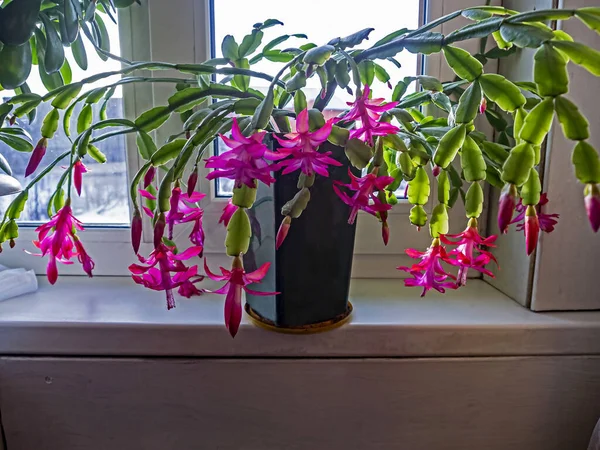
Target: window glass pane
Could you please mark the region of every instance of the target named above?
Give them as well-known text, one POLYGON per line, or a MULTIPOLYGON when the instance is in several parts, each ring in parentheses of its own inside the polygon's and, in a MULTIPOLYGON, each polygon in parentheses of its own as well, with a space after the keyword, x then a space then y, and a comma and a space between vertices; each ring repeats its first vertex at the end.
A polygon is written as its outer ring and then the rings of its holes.
MULTIPOLYGON (((262 45, 283 34, 305 33, 309 40, 292 38, 276 48, 283 48, 297 46, 310 42, 321 45, 336 37, 343 37, 368 27, 375 28, 368 39, 359 48, 367 48, 391 32, 404 28, 414 29, 418 27, 420 0, 378 0, 376 9, 366 9, 364 0, 305 0, 299 8, 292 3, 280 0, 254 0, 250 8, 248 0, 213 0, 214 23, 212 28, 213 36, 214 56, 221 56, 221 43, 226 35, 232 34, 238 43, 252 30, 253 24, 272 18, 282 21, 285 25, 266 29, 262 45)), ((418 56, 407 52, 402 52, 396 56, 401 68, 388 61, 377 61, 390 73, 392 86, 404 77, 417 75, 418 56)), ((325 112, 326 118, 336 116, 347 107, 346 102, 353 101, 353 97, 343 90, 339 89, 325 112)), ((310 105, 320 92, 320 83, 316 76, 308 80, 307 86, 304 90, 310 105)), ((278 71, 282 64, 270 62, 264 59, 251 67, 256 70, 272 74, 278 71)), ((391 98, 391 90, 385 84, 375 80, 373 87, 373 96, 391 98)), ((232 181, 218 179, 217 184, 217 196, 231 196, 232 181)), ((269 86, 267 81, 253 78, 251 86, 265 92, 269 86)), ((224 143, 218 142, 217 152, 225 151, 224 143)), ((402 197, 404 190, 402 186, 398 193, 402 197)), ((415 89, 413 82, 408 89, 415 89)))
MULTIPOLYGON (((100 142, 97 146, 107 157, 106 164, 99 164, 89 157, 83 159, 89 171, 83 175, 83 184, 81 198, 73 191, 72 207, 75 215, 87 225, 124 225, 129 223, 129 207, 127 194, 126 143, 123 135, 100 142)), ((70 148, 70 143, 62 128, 62 111, 60 125, 53 139, 49 141, 47 152, 36 173, 25 179, 24 172, 30 157, 29 153, 18 153, 0 141, 0 151, 8 160, 13 170, 13 175, 24 186, 59 155, 70 148)), ((61 175, 60 167, 69 164, 66 157, 63 162, 30 190, 27 205, 21 216, 21 223, 46 221, 48 201, 61 175)), ((120 69, 120 63, 111 59, 104 61, 97 55, 91 43, 84 37, 84 41, 88 59, 88 70, 84 71, 77 66, 69 49, 64 49, 73 74, 73 81, 77 81, 96 73, 120 69)), ((20 120, 19 124, 31 134, 34 145, 41 137, 39 131, 42 120, 51 108, 50 102, 39 105, 36 118, 31 125, 26 117, 20 120)), ((119 87, 109 101, 107 109, 107 117, 123 117, 122 91, 119 87)), ((119 42, 118 26, 103 14, 103 19, 110 37, 111 52, 118 55, 120 47, 119 42)), ((34 66, 28 84, 32 91, 41 94, 46 92, 40 79, 37 66, 34 66)), ((77 118, 82 105, 78 105, 72 116, 71 129, 73 138, 77 118)), ((0 197, 0 212, 4 212, 12 197, 0 197)), ((84 86, 84 91, 116 81, 108 78, 97 85, 93 84, 84 86)), ((11 97, 13 93, 9 91, 1 91, 0 96, 3 99, 11 97)), ((94 116, 97 120, 101 101, 94 106, 94 116)))

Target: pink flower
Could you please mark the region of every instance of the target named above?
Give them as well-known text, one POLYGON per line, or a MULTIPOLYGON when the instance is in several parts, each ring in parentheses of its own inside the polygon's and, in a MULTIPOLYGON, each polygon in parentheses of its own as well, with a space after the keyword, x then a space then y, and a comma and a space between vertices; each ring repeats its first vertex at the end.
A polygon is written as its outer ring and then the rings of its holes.
POLYGON ((224 207, 223 212, 220 218, 218 223, 223 223, 225 227, 227 227, 231 218, 238 208, 238 206, 234 205, 233 204, 231 198, 228 201, 227 205, 224 207))
POLYGON ((46 152, 48 140, 45 138, 41 138, 38 142, 34 150, 33 151, 25 171, 25 178, 35 172, 44 156, 46 152))
POLYGON ((398 132, 400 130, 395 126, 386 122, 380 122, 381 114, 395 107, 399 102, 391 102, 384 104, 384 98, 369 99, 370 91, 370 87, 365 85, 362 95, 356 99, 353 103, 348 102, 347 104, 352 107, 348 113, 342 120, 347 121, 355 120, 359 126, 350 132, 350 138, 357 138, 372 146, 374 145, 373 136, 384 136, 389 134, 398 132))
POLYGON ((131 231, 131 240, 133 249, 136 254, 139 252, 141 242, 142 232, 142 218, 140 214, 139 210, 136 209, 133 216, 132 220, 131 231))
POLYGON ((389 227, 387 223, 387 221, 383 221, 382 224, 382 239, 386 247, 389 241, 390 232, 389 227))
POLYGON ((452 265, 452 263, 443 246, 440 245, 439 239, 434 239, 432 245, 426 252, 422 252, 412 249, 407 249, 406 252, 410 257, 422 260, 418 263, 414 264, 410 267, 398 267, 398 269, 409 273, 414 277, 405 280, 405 286, 410 287, 419 286, 423 287, 421 298, 431 289, 435 289, 441 293, 444 293, 446 288, 453 289, 457 289, 458 285, 454 282, 446 281, 448 278, 455 279, 453 275, 445 271, 441 264, 442 261, 452 265))
MULTIPOLYGON (((539 211, 537 215, 538 217, 539 227, 541 231, 548 233, 552 232, 560 216, 559 214, 546 214, 541 212, 543 208, 549 201, 547 197, 547 193, 542 193, 538 205, 539 211)), ((517 231, 525 230, 526 207, 520 199, 515 208, 518 214, 509 224, 517 223, 517 231)))
POLYGON ((338 181, 334 181, 333 189, 341 200, 352 208, 348 222, 352 224, 355 220, 359 209, 376 216, 377 214, 391 209, 391 205, 383 203, 377 196, 376 191, 382 190, 394 181, 394 177, 384 176, 377 177, 374 173, 370 173, 360 178, 354 176, 349 168, 348 172, 351 180, 351 184, 344 184, 338 181), (339 185, 354 191, 352 197, 340 190, 339 185))
POLYGON ((85 272, 91 277, 94 266, 94 262, 87 254, 81 242, 76 235, 76 231, 82 231, 83 227, 80 221, 73 216, 69 200, 67 204, 62 208, 52 217, 50 221, 36 228, 38 235, 38 240, 33 242, 35 246, 41 250, 41 254, 35 256, 49 256, 47 268, 47 278, 51 284, 55 284, 58 278, 57 261, 66 264, 72 264, 71 259, 76 256, 82 264, 85 272))
POLYGON ((77 160, 73 167, 73 183, 77 192, 79 196, 81 196, 82 184, 82 177, 83 173, 87 173, 88 171, 87 167, 83 164, 81 160, 77 160))
POLYGON ((268 185, 275 181, 270 172, 278 169, 278 165, 269 165, 268 161, 275 161, 285 156, 270 151, 262 142, 266 132, 258 132, 246 138, 241 132, 236 117, 233 121, 231 139, 221 134, 221 138, 231 150, 207 159, 205 167, 215 169, 206 176, 207 179, 224 178, 235 180, 235 187, 239 188, 244 184, 251 188, 255 188, 257 179, 268 185))
POLYGON ((226 294, 225 309, 224 308, 225 324, 233 338, 237 333, 241 319, 242 312, 241 299, 242 289, 248 293, 253 295, 264 296, 276 295, 278 292, 261 292, 252 290, 246 287, 248 284, 260 282, 266 275, 270 267, 270 263, 266 263, 254 272, 246 273, 244 269, 240 257, 234 258, 231 271, 221 267, 220 268, 222 275, 213 274, 209 269, 205 258, 204 269, 209 278, 216 281, 228 281, 225 285, 219 289, 211 292, 222 294, 226 294))
POLYGON ((284 241, 288 234, 291 224, 291 220, 292 220, 290 216, 285 216, 280 225, 276 238, 276 250, 278 250, 284 241))
POLYGON ((453 235, 441 235, 440 239, 444 244, 458 246, 449 252, 450 259, 449 264, 459 267, 457 281, 458 286, 466 285, 468 269, 471 268, 492 277, 494 276, 492 272, 484 267, 492 261, 497 262, 493 254, 480 246, 495 247, 494 243, 497 238, 496 234, 486 238, 480 235, 477 228, 477 220, 472 218, 469 221, 467 228, 461 233, 453 235), (478 251, 478 255, 474 256, 474 251, 478 251))
POLYGON ((326 141, 331 131, 335 119, 328 120, 323 127, 313 132, 309 131, 309 118, 308 109, 305 109, 299 113, 296 122, 296 133, 290 133, 285 135, 286 140, 274 135, 275 138, 283 148, 279 150, 279 154, 293 157, 279 163, 279 167, 285 167, 282 173, 287 174, 300 169, 306 176, 311 176, 317 173, 328 178, 329 174, 327 169, 327 165, 341 166, 342 164, 329 156, 331 152, 320 153, 316 150, 322 143, 326 141))
POLYGON ((144 176, 144 181, 143 185, 146 189, 153 181, 155 177, 156 170, 154 166, 150 166, 150 167, 147 171, 144 176))
POLYGON ((509 224, 510 224, 515 209, 517 192, 515 184, 506 184, 502 191, 499 202, 499 207, 497 221, 498 219, 498 226, 501 233, 507 233, 509 224))
POLYGON ((597 185, 590 184, 585 187, 585 199, 584 199, 586 211, 588 218, 594 232, 597 232, 600 227, 600 191, 597 185))
POLYGON ((187 194, 181 194, 180 188, 175 187, 172 192, 170 203, 171 208, 166 217, 166 222, 168 226, 168 238, 173 239, 173 228, 175 224, 193 223, 194 225, 189 237, 191 243, 197 246, 204 247, 204 233, 202 224, 203 214, 203 209, 195 205, 205 197, 205 194, 198 192, 193 192, 191 196, 187 194))
POLYGON ((153 290, 160 291, 165 290, 167 301, 167 308, 171 309, 175 307, 175 302, 172 290, 179 287, 185 286, 178 292, 184 296, 192 295, 193 290, 189 285, 200 281, 204 278, 197 274, 197 266, 188 267, 182 262, 200 254, 202 251, 202 247, 191 247, 181 253, 176 253, 176 247, 167 245, 161 242, 152 252, 147 259, 138 255, 140 262, 147 265, 135 264, 130 265, 129 269, 135 282, 153 290))

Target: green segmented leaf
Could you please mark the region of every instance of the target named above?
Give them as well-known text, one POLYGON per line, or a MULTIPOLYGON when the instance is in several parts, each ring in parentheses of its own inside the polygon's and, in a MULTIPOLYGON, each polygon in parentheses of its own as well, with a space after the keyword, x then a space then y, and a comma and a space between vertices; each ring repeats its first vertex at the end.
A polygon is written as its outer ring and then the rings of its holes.
POLYGON ((97 88, 89 92, 85 98, 85 102, 89 104, 94 104, 98 102, 105 96, 108 91, 108 88, 104 87, 100 88, 97 88))
POLYGON ((460 41, 471 39, 485 38, 491 34, 498 31, 504 19, 500 17, 493 17, 470 24, 448 34, 445 39, 445 43, 449 44, 460 41))
POLYGON ((555 10, 550 10, 530 11, 522 13, 517 14, 507 19, 507 23, 539 22, 543 22, 555 20, 566 20, 574 16, 574 10, 565 10, 557 9, 555 10))
POLYGON ((46 37, 46 42, 44 62, 46 72, 50 74, 59 71, 63 64, 64 63, 65 57, 63 45, 59 35, 55 27, 45 14, 41 14, 40 17, 44 26, 46 37))
POLYGON ((187 141, 186 139, 176 139, 159 148, 159 149, 152 154, 150 159, 153 165, 153 166, 157 167, 163 165, 176 158, 180 153, 187 141))
POLYGON ((469 188, 466 194, 465 199, 465 209, 467 217, 472 218, 478 218, 481 214, 483 210, 484 195, 483 190, 478 182, 473 182, 469 188))
POLYGON ((77 132, 78 134, 82 133, 88 129, 92 125, 93 115, 92 108, 90 104, 85 104, 81 110, 77 120, 77 132))
POLYGON ((373 155, 371 147, 370 147, 362 141, 358 139, 354 138, 355 139, 349 139, 347 143, 346 142, 345 152, 351 164, 355 167, 362 170, 368 165, 373 155))
POLYGON ((251 188, 244 184, 240 188, 235 187, 233 188, 232 203, 234 205, 243 208, 251 208, 254 203, 256 199, 257 192, 257 188, 251 188))
MULTIPOLYGON (((92 23, 93 27, 97 30, 98 38, 98 47, 105 52, 110 52, 110 42, 109 35, 103 20, 97 13, 94 18, 92 23)), ((98 56, 104 61, 108 61, 108 55, 102 52, 97 50, 98 56)))
POLYGON ((466 50, 448 45, 443 48, 444 55, 448 64, 456 74, 460 78, 470 81, 477 79, 483 72, 483 65, 466 50))
POLYGON ((427 218, 427 214, 422 205, 415 205, 410 211, 409 217, 410 223, 418 227, 426 226, 427 218))
POLYGON ((269 89, 265 97, 256 109, 256 111, 252 117, 251 126, 255 129, 262 129, 266 128, 269 122, 272 113, 274 108, 274 94, 273 89, 269 89))
MULTIPOLYGON (((426 54, 426 55, 439 52, 441 50, 444 37, 442 34, 435 32, 425 32, 413 37, 408 37, 401 40, 401 44, 405 49, 414 54, 419 53, 426 54)), ((395 56, 393 55, 386 55, 386 57, 395 56)))
POLYGON ((0 104, 0 127, 2 126, 4 121, 13 108, 13 105, 9 103, 3 103, 5 104, 0 104))
POLYGON ((25 83, 31 72, 32 59, 31 48, 29 41, 19 46, 13 45, 4 45, 0 50, 0 84, 6 89, 13 89, 18 87, 25 83))
POLYGON ((526 100, 518 87, 501 75, 495 74, 483 74, 478 78, 485 95, 492 101, 496 103, 502 110, 512 112, 526 103, 526 100))
POLYGON ((41 0, 20 0, 7 3, 5 1, 0 16, 0 41, 6 45, 12 45, 16 46, 24 44, 28 41, 33 33, 41 7, 41 0))
POLYGON ((534 59, 534 80, 537 86, 539 95, 543 97, 549 96, 554 97, 568 92, 569 77, 567 71, 567 61, 561 54, 549 44, 545 44, 536 51, 534 59))
POLYGON ((572 156, 572 161, 575 171, 576 178, 583 184, 596 184, 600 183, 600 159, 598 153, 591 145, 584 141, 579 141, 575 147, 572 156))
POLYGON ((430 182, 427 173, 423 167, 419 166, 416 170, 414 178, 409 182, 408 193, 408 199, 411 204, 416 205, 424 205, 427 203, 430 193, 430 182))
POLYGON ((141 131, 137 132, 136 140, 138 151, 142 158, 146 160, 150 160, 151 156, 156 153, 157 147, 152 137, 145 132, 141 131))
POLYGON ((107 162, 107 158, 105 154, 99 150, 95 145, 89 144, 87 148, 87 154, 98 163, 103 164, 107 162))
POLYGON ((447 172, 444 170, 442 170, 437 179, 438 185, 438 199, 439 203, 445 204, 447 205, 449 201, 450 197, 450 189, 451 187, 449 178, 447 172))
POLYGON ((346 146, 349 139, 349 130, 340 127, 333 124, 331 132, 328 138, 328 141, 334 144, 342 147, 346 146))
POLYGON ((4 156, 0 153, 0 170, 4 171, 7 175, 12 176, 12 172, 13 173, 9 163, 8 162, 4 156))
POLYGON ((547 98, 534 107, 525 118, 522 128, 519 135, 519 138, 534 145, 541 145, 544 139, 551 128, 554 111, 553 98, 547 98))
POLYGON ((81 35, 78 35, 74 42, 71 45, 71 50, 76 63, 83 70, 87 70, 88 66, 87 52, 86 52, 84 44, 81 35))
POLYGON ((15 150, 21 152, 27 153, 32 152, 34 147, 31 142, 18 136, 10 135, 4 133, 0 133, 0 141, 2 141, 15 150))
POLYGON ((465 139, 466 133, 466 126, 462 124, 451 129, 442 137, 434 154, 433 160, 436 165, 444 169, 454 160, 465 139))
POLYGON ((577 42, 561 41, 552 41, 552 46, 563 52, 575 63, 582 66, 591 73, 597 76, 600 76, 600 52, 585 45, 577 42))
POLYGON ((64 0, 63 5, 63 17, 64 27, 66 34, 65 38, 67 43, 71 44, 77 39, 79 31, 79 27, 77 14, 72 0, 64 0))
POLYGON ((493 16, 493 13, 483 10, 471 9, 473 10, 466 10, 462 11, 462 16, 471 20, 478 21, 483 20, 489 18, 493 16))
POLYGON ((472 121, 476 118, 483 96, 480 84, 475 80, 465 91, 460 98, 459 101, 455 119, 457 123, 468 123, 472 121))
POLYGON ((68 61, 69 60, 65 58, 64 62, 61 68, 60 69, 60 73, 63 79, 65 84, 71 84, 72 80, 72 72, 71 67, 68 61))
POLYGON ((140 129, 147 132, 151 131, 161 126, 170 117, 171 111, 168 106, 157 106, 141 114, 135 121, 135 125, 140 129))
POLYGON ((293 92, 298 90, 306 86, 306 80, 307 82, 306 74, 303 70, 299 70, 290 80, 287 81, 286 86, 286 90, 289 92, 293 92))
POLYGON ((363 60, 358 65, 361 81, 365 85, 372 86, 375 75, 375 66, 373 61, 369 60, 363 60))
POLYGON ((508 128, 508 123, 500 113, 494 110, 490 109, 486 109, 485 114, 486 118, 490 124, 495 130, 500 131, 504 131, 508 128))
POLYGON ((240 58, 244 58, 252 54, 260 45, 262 41, 263 36, 263 32, 255 29, 251 34, 247 35, 243 38, 242 43, 239 45, 238 52, 240 58))
POLYGON ((487 141, 484 141, 481 143, 481 147, 485 155, 492 161, 498 164, 503 165, 509 155, 509 149, 508 149, 501 145, 496 143, 487 141))
POLYGON ((600 15, 584 11, 585 8, 581 8, 575 12, 575 15, 590 29, 600 33, 600 15))
POLYGON ((447 207, 445 204, 438 204, 433 209, 429 226, 430 228, 430 233, 433 238, 439 237, 440 234, 447 234, 449 229, 449 221, 447 207))
POLYGON ((390 80, 390 76, 386 69, 380 65, 374 62, 374 66, 375 76, 377 80, 383 83, 388 83, 390 80))
POLYGON ((535 168, 530 169, 530 174, 526 182, 523 186, 521 190, 521 195, 523 205, 530 205, 534 206, 538 204, 540 200, 541 190, 541 184, 538 172, 535 168))
POLYGON ((527 180, 529 176, 531 168, 534 168, 535 156, 535 151, 533 147, 530 143, 522 143, 513 148, 503 166, 502 171, 502 180, 506 183, 522 186, 527 180))
POLYGON ((44 119, 40 130, 42 137, 49 139, 53 138, 58 128, 59 124, 59 114, 58 110, 54 108, 50 110, 47 114, 44 119))
POLYGON ((64 88, 53 100, 51 104, 54 108, 60 109, 64 109, 68 107, 71 102, 78 96, 80 92, 82 87, 82 83, 74 83, 64 88))
POLYGON ((108 104, 113 95, 115 91, 115 87, 111 87, 107 92, 104 97, 104 100, 99 111, 99 116, 100 120, 105 120, 107 119, 107 115, 106 113, 108 104))
POLYGON ((349 67, 346 60, 341 60, 337 62, 334 76, 337 83, 341 88, 345 88, 349 85, 350 81, 349 67))
POLYGON ((537 48, 545 42, 553 39, 554 35, 551 30, 548 30, 535 26, 523 24, 515 24, 505 22, 500 28, 500 34, 505 41, 514 43, 518 47, 524 48, 525 47, 537 48))
POLYGON ((470 182, 481 181, 485 179, 486 171, 486 164, 481 150, 475 141, 470 136, 466 136, 461 152, 461 167, 462 167, 465 180, 470 182))
POLYGON ((227 236, 225 242, 227 256, 238 256, 247 252, 250 243, 251 233, 251 224, 245 209, 243 208, 238 208, 231 218, 227 228, 227 236))
POLYGON ((289 201, 283 206, 281 210, 281 214, 285 216, 289 216, 293 218, 298 218, 306 208, 311 198, 309 189, 306 187, 304 187, 289 201))
POLYGON ((358 45, 368 38, 371 32, 374 31, 374 28, 366 28, 343 38, 336 38, 332 40, 327 44, 333 45, 343 49, 354 47, 358 45))
POLYGON ((581 113, 576 105, 565 97, 560 96, 555 98, 554 105, 558 118, 562 126, 563 132, 567 139, 574 140, 584 140, 589 138, 589 124, 586 118, 581 113))
POLYGON ((335 47, 328 45, 323 45, 325 46, 316 47, 309 50, 305 53, 303 60, 304 64, 314 64, 320 66, 324 64, 330 58, 332 54, 335 50, 335 47))

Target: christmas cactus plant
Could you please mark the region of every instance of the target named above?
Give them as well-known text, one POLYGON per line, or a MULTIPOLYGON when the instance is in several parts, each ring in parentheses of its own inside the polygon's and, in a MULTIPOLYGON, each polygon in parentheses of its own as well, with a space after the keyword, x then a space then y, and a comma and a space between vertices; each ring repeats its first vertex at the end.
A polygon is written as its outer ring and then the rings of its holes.
POLYGON ((401 29, 368 46, 369 28, 322 45, 309 44, 287 49, 283 43, 291 36, 282 34, 263 45, 263 36, 282 23, 271 19, 259 24, 239 42, 226 35, 221 47, 222 57, 195 64, 148 62, 125 63, 121 70, 96 74, 79 82, 58 87, 42 95, 22 92, 0 107, 0 136, 17 134, 19 121, 45 101, 54 107, 41 122, 42 138, 33 149, 26 173, 32 180, 7 208, 1 223, 0 242, 14 242, 18 235, 18 219, 32 187, 53 170, 64 171, 48 204, 50 221, 37 229, 39 254, 48 259, 48 280, 57 281, 57 262, 69 263, 76 258, 91 277, 95 263, 85 250, 83 225, 71 214, 71 200, 85 182, 85 160, 106 161, 95 144, 112 136, 135 134, 143 165, 131 181, 130 193, 133 206, 132 245, 140 263, 129 266, 135 283, 166 293, 168 308, 175 306, 173 290, 186 297, 202 294, 203 275, 191 258, 202 256, 204 246, 202 193, 196 191, 201 164, 210 169, 207 179, 225 178, 234 181, 233 195, 220 220, 228 230, 224 250, 232 259, 231 268, 214 273, 205 259, 204 272, 210 279, 227 282, 215 292, 225 294, 225 321, 234 336, 240 323, 242 289, 256 295, 272 295, 248 287, 264 278, 269 269, 268 263, 248 273, 241 257, 249 250, 252 228, 247 210, 253 206, 259 183, 272 184, 275 172, 298 173, 298 193, 283 206, 276 244, 279 249, 294 230, 294 222, 309 205, 314 177, 329 177, 328 167, 342 164, 320 148, 326 140, 343 148, 351 164, 362 171, 362 177, 351 173, 349 183, 333 180, 338 198, 349 206, 351 224, 361 209, 381 223, 382 240, 387 243, 390 233, 386 217, 397 201, 395 194, 403 180, 407 182, 407 197, 412 206, 409 219, 417 229, 429 225, 432 243, 426 251, 407 250, 408 255, 419 260, 410 267, 398 267, 410 275, 404 284, 442 291, 465 285, 469 269, 490 275, 495 236, 483 237, 477 223, 484 207, 484 182, 502 190, 497 224, 503 234, 513 225, 526 236, 526 254, 534 252, 540 232, 552 232, 559 216, 542 211, 552 205, 541 191, 539 167, 544 151, 543 142, 556 115, 567 139, 573 141, 572 161, 576 178, 582 183, 586 210, 594 232, 600 227, 600 162, 596 150, 588 143, 588 122, 567 95, 569 88, 568 63, 580 65, 596 76, 600 75, 600 53, 546 24, 575 18, 600 33, 600 8, 554 9, 521 13, 501 7, 483 6, 457 11, 414 30, 401 29), (103 107, 99 117, 93 117, 91 105, 109 100, 117 86, 129 83, 171 83, 174 90, 166 105, 157 105, 133 120, 107 117, 103 107), (424 75, 392 81, 379 60, 395 61, 395 55, 403 51, 428 55, 441 52, 456 77, 446 82, 424 75), (511 56, 519 48, 535 48, 533 82, 518 82, 484 70, 487 59, 511 56), (45 148, 60 126, 73 144, 41 171, 36 170, 45 157, 45 148), (355 97, 344 112, 326 121, 322 112, 338 89, 345 89, 355 97), (181 133, 157 144, 152 134, 174 114, 184 119, 181 133), (464 203, 466 227, 462 233, 449 235, 448 211, 458 202, 464 203), (153 251, 148 256, 139 254, 143 223, 153 224, 153 251), (462 15, 473 22, 445 36, 432 29, 462 15), (178 249, 173 240, 173 229, 184 224, 193 224, 187 247, 178 249), (264 58, 282 64, 274 75, 254 71, 251 66, 264 58), (483 39, 482 53, 473 55, 459 46, 462 40, 483 39), (305 86, 311 76, 320 79, 321 90, 316 99, 307 98, 305 86), (390 99, 373 98, 371 86, 378 81, 390 86, 390 99), (180 72, 182 77, 142 77, 133 74, 141 70, 180 72), (495 141, 476 128, 486 118, 496 130, 495 141), (228 150, 212 157, 209 152, 215 139, 221 139, 228 150), (270 81, 266 92, 249 87, 252 77, 270 81), (123 77, 103 87, 88 89, 88 85, 115 75, 123 77), (75 131, 71 127, 71 115, 82 104, 75 131), (406 95, 412 82, 418 82, 422 89, 406 95), (435 198, 430 200, 432 177, 437 178, 435 198), (487 53, 485 44, 490 37, 496 45, 487 53), (429 215, 425 207, 430 201, 435 204, 429 215), (429 105, 426 116, 420 107, 429 105), (214 75, 225 76, 218 83, 214 75))

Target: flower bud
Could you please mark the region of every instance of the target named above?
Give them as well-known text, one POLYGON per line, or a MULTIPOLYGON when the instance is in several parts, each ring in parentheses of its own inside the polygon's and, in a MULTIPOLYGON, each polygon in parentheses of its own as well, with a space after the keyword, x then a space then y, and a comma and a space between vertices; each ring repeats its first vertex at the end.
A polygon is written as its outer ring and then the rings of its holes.
POLYGON ((540 229, 539 222, 536 211, 535 206, 529 205, 526 210, 525 219, 525 226, 526 248, 527 255, 531 255, 536 248, 540 229))
POLYGON ((132 220, 131 231, 131 240, 133 249, 136 254, 139 252, 142 234, 142 218, 139 210, 136 209, 133 216, 132 220))
POLYGON ((498 226, 502 234, 503 233, 507 233, 509 224, 511 222, 516 205, 516 199, 517 193, 516 186, 512 184, 506 184, 502 191, 499 202, 498 219, 498 226))
POLYGON ((155 176, 156 170, 154 166, 150 166, 150 167, 147 171, 144 177, 144 188, 147 188, 153 181, 155 176))
POLYGON ((479 106, 479 114, 484 114, 487 108, 487 101, 485 97, 483 97, 479 106))
POLYGON ((291 224, 291 220, 292 220, 290 216, 285 216, 285 217, 282 221, 277 234, 276 239, 276 249, 278 250, 282 244, 286 237, 289 231, 291 224))
POLYGON ((442 169, 440 166, 436 165, 435 165, 432 171, 432 173, 434 177, 438 177, 442 169))
POLYGON ((154 226, 154 244, 155 248, 159 247, 161 243, 165 228, 166 224, 165 217, 164 213, 160 213, 160 214, 154 226))
POLYGON ((382 225, 382 238, 385 245, 387 246, 387 245, 389 241, 390 231, 387 222, 383 222, 382 225))
POLYGON ((46 152, 47 146, 47 142, 48 142, 46 138, 41 138, 38 142, 32 154, 28 164, 25 171, 25 178, 35 172, 44 156, 46 152))
POLYGON ((585 199, 584 199, 586 211, 588 218, 594 232, 597 232, 600 228, 600 190, 597 185, 592 184, 588 184, 585 188, 585 199))
POLYGON ((197 166, 190 175, 188 179, 187 186, 187 193, 189 197, 191 197, 196 187, 198 179, 198 171, 197 166))

